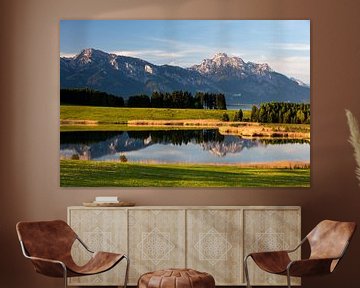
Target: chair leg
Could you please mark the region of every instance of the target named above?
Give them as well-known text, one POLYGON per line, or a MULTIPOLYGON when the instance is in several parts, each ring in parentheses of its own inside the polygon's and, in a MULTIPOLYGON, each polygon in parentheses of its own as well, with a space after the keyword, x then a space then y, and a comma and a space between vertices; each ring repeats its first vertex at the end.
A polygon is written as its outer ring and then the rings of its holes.
POLYGON ((291 288, 291 280, 290 276, 289 269, 287 269, 287 280, 288 288, 291 288))
POLYGON ((247 260, 248 259, 250 255, 249 255, 245 257, 244 260, 244 270, 245 276, 247 287, 247 288, 251 288, 249 277, 248 269, 247 260))
POLYGON ((64 280, 64 288, 67 288, 68 287, 67 282, 67 271, 66 266, 62 264, 63 270, 64 268, 64 274, 63 272, 64 278, 63 276, 64 280))
POLYGON ((126 270, 125 275, 124 284, 123 288, 127 288, 128 277, 129 271, 129 267, 130 261, 128 257, 126 256, 123 257, 126 259, 126 270))

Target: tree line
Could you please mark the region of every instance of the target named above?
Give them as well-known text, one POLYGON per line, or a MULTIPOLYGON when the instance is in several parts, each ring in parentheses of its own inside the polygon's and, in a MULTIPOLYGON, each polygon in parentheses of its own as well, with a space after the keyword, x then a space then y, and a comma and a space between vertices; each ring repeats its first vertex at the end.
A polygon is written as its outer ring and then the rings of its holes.
POLYGON ((270 123, 278 123, 301 124, 310 124, 310 104, 298 103, 270 102, 272 103, 265 103, 261 104, 259 108, 254 105, 251 111, 250 120, 251 122, 270 123))
POLYGON ((198 92, 193 96, 191 92, 185 91, 161 92, 155 91, 149 96, 144 94, 131 96, 126 101, 121 97, 98 91, 86 88, 81 89, 61 89, 60 94, 60 103, 65 104, 93 106, 122 107, 127 107, 138 108, 143 107, 189 109, 213 109, 226 110, 226 102, 225 95, 221 93, 210 93, 198 92))
MULTIPOLYGON (((299 124, 310 124, 310 104, 305 104, 277 102, 271 102, 269 103, 262 103, 258 108, 255 104, 252 107, 250 118, 245 118, 242 109, 241 109, 234 114, 232 121, 256 122, 265 123, 276 123, 299 124)), ((231 120, 228 114, 224 113, 222 117, 222 121, 229 121, 231 120)))
POLYGON ((198 92, 193 96, 191 92, 186 91, 178 90, 180 91, 166 92, 160 92, 156 91, 152 93, 150 97, 146 95, 142 95, 130 96, 127 103, 128 107, 142 107, 165 108, 172 108, 183 109, 187 108, 192 109, 213 109, 226 110, 226 104, 225 95, 221 93, 210 93, 198 92))
POLYGON ((60 89, 60 104, 84 105, 85 106, 95 106, 116 107, 125 107, 124 98, 120 97, 103 92, 98 91, 86 88, 81 88, 79 89, 60 89))

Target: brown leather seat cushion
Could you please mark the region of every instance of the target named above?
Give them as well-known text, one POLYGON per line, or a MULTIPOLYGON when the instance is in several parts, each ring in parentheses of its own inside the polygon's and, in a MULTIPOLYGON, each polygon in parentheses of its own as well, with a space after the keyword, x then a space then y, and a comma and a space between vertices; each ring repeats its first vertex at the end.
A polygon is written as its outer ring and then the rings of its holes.
POLYGON ((147 273, 142 275, 139 279, 138 284, 138 288, 211 288, 215 287, 215 281, 212 275, 204 272, 200 272, 195 270, 189 269, 168 269, 166 270, 161 270, 147 273))

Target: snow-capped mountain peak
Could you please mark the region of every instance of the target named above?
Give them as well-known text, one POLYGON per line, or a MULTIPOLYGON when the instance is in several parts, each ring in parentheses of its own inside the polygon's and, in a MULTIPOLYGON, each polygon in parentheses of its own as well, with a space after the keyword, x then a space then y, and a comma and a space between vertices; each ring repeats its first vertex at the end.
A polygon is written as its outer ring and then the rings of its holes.
POLYGON ((220 52, 221 53, 217 53, 210 59, 205 59, 198 65, 194 65, 188 69, 197 71, 202 74, 214 74, 218 71, 222 69, 241 69, 241 68, 245 63, 241 58, 237 57, 229 57, 226 53, 220 52))
POLYGON ((231 67, 238 68, 242 67, 245 63, 241 58, 237 57, 230 57, 225 53, 221 52, 214 55, 214 56, 211 60, 216 63, 218 67, 225 66, 231 67))
POLYGON ((219 52, 215 54, 212 59, 214 59, 212 60, 224 58, 228 58, 230 57, 226 54, 228 53, 221 52, 219 52))
POLYGON ((287 76, 272 70, 268 64, 264 63, 259 64, 251 62, 244 62, 241 58, 221 52, 216 54, 211 59, 205 59, 200 63, 189 68, 166 65, 156 65, 139 58, 117 55, 90 48, 83 50, 74 57, 60 57, 61 88, 82 88, 86 87, 115 95, 126 97, 138 94, 150 94, 156 91, 170 92, 178 90, 188 91, 194 93, 198 92, 225 93, 228 102, 259 103, 267 101, 309 102, 309 87, 291 79, 287 76))
POLYGON ((231 75, 239 77, 243 79, 249 76, 249 75, 266 76, 270 77, 269 73, 273 71, 267 63, 258 64, 251 62, 244 62, 240 57, 232 56, 234 57, 229 56, 225 53, 216 53, 211 59, 204 59, 201 64, 192 66, 188 69, 194 70, 204 75, 214 76, 218 77, 220 75, 227 76, 231 76, 231 75))
POLYGON ((305 83, 305 82, 302 81, 293 77, 290 77, 289 79, 295 82, 299 85, 305 87, 310 87, 310 85, 305 83))
POLYGON ((86 64, 99 61, 103 61, 104 59, 108 59, 112 57, 110 56, 114 56, 113 54, 109 54, 100 50, 99 50, 92 48, 85 48, 87 49, 83 49, 80 53, 73 57, 74 60, 81 64, 86 64))
POLYGON ((90 63, 92 62, 92 58, 91 60, 93 49, 91 48, 87 48, 83 50, 80 53, 74 57, 79 63, 84 64, 90 63))

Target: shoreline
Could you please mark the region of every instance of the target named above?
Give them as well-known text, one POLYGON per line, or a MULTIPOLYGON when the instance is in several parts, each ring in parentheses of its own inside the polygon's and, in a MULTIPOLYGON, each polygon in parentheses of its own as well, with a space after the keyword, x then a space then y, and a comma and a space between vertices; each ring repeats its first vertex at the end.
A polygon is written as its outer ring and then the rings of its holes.
POLYGON ((165 120, 130 120, 125 123, 109 123, 103 124, 98 121, 92 120, 74 120, 69 119, 60 121, 60 127, 65 128, 69 126, 78 127, 100 127, 104 125, 126 125, 127 127, 142 128, 151 128, 151 130, 155 130, 157 128, 167 128, 177 130, 183 128, 188 129, 192 128, 197 129, 218 129, 219 133, 223 135, 235 135, 250 139, 254 138, 277 139, 301 139, 310 141, 310 130, 310 126, 303 126, 305 131, 298 131, 302 129, 295 129, 290 125, 305 125, 303 124, 266 123, 250 122, 241 122, 227 121, 227 122, 214 119, 165 120))
POLYGON ((194 163, 188 162, 168 163, 157 161, 129 161, 124 163, 119 160, 90 160, 81 159, 77 160, 73 160, 64 158, 61 158, 60 161, 72 161, 100 163, 114 163, 130 165, 149 165, 172 166, 196 166, 200 167, 204 166, 219 167, 228 167, 249 168, 253 168, 260 169, 258 168, 269 169, 310 169, 310 161, 285 161, 259 162, 237 163, 194 163))

